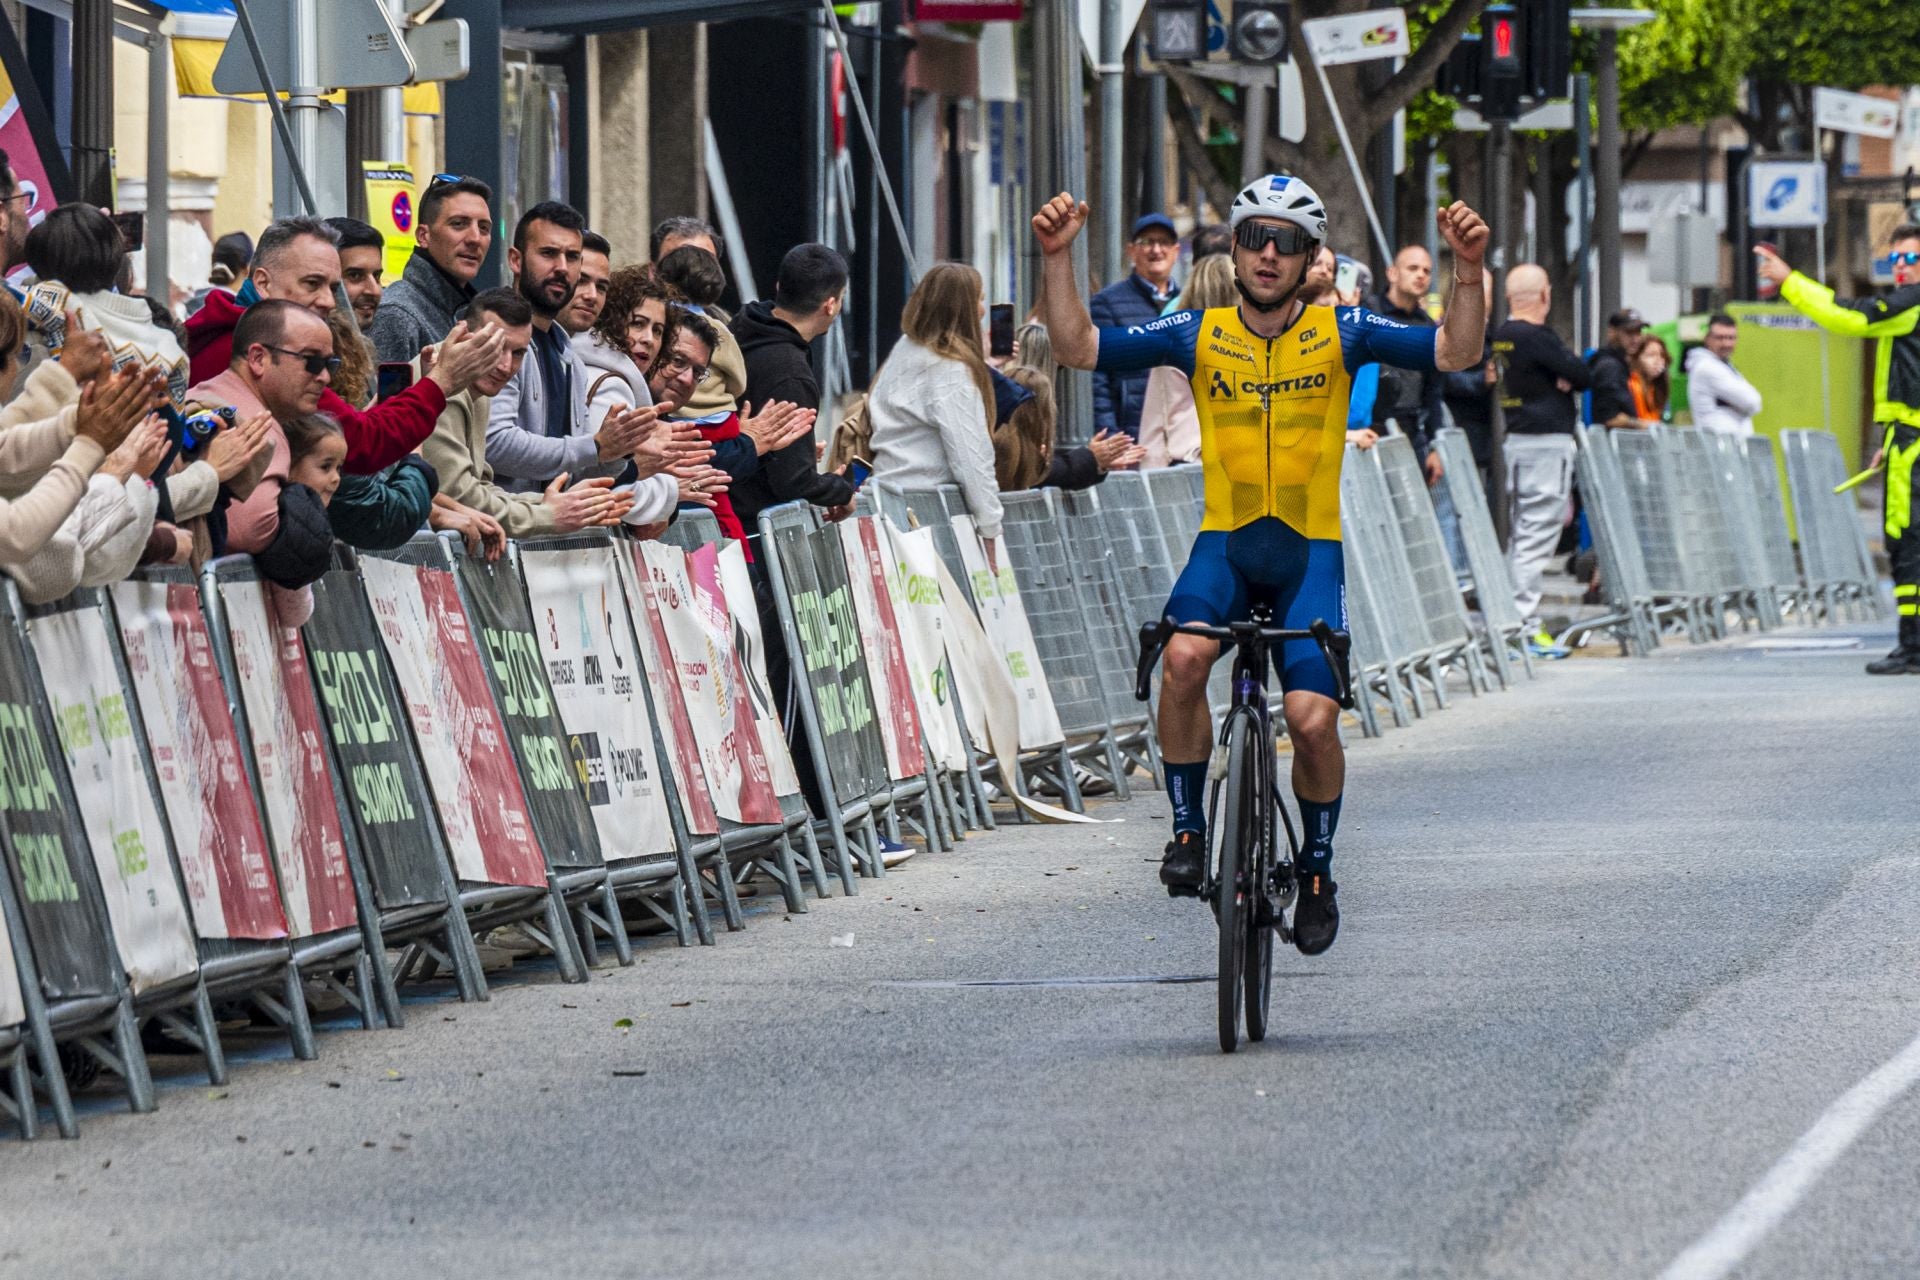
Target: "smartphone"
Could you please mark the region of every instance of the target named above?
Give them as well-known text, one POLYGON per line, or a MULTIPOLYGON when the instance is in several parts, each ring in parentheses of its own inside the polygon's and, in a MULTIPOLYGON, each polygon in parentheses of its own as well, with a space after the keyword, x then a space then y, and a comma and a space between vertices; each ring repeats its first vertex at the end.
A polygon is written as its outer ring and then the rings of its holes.
POLYGON ((414 369, 410 362, 382 362, 379 366, 377 389, 377 400, 384 401, 408 389, 415 381, 414 369))
POLYGON ((144 212, 115 212, 109 216, 119 231, 129 252, 140 251, 144 246, 144 212))
POLYGON ((1012 303, 992 304, 990 311, 990 355, 997 358, 1011 357, 1014 353, 1014 308, 1012 303))
POLYGON ((855 457, 849 461, 847 473, 857 492, 864 485, 871 476, 873 472, 872 464, 866 459, 855 457))
POLYGON ((1359 276, 1359 265, 1356 260, 1342 258, 1337 264, 1334 282, 1334 287, 1337 293, 1343 296, 1350 295, 1357 288, 1359 276))

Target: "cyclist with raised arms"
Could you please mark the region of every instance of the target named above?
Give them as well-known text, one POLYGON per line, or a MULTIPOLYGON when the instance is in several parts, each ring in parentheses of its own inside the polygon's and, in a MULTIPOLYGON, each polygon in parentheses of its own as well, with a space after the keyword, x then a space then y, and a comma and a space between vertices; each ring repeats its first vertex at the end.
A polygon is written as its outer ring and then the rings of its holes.
MULTIPOLYGON (((1074 275, 1069 248, 1090 214, 1087 204, 1062 193, 1031 219, 1044 259, 1043 314, 1058 361, 1070 367, 1118 372, 1173 366, 1190 378, 1200 418, 1205 495, 1203 527, 1164 611, 1176 623, 1220 626, 1247 619, 1256 600, 1268 603, 1277 626, 1305 630, 1317 619, 1346 629, 1339 500, 1351 374, 1370 361, 1417 370, 1458 371, 1481 360, 1486 314, 1480 273, 1490 232, 1481 218, 1461 202, 1438 211, 1437 226, 1455 256, 1455 291, 1439 328, 1406 327, 1357 307, 1308 306, 1296 296, 1313 255, 1326 239, 1325 210, 1319 197, 1298 178, 1274 173, 1241 190, 1230 209, 1238 306, 1171 314, 1144 326, 1095 328, 1074 275)), ((1333 944, 1339 920, 1330 865, 1345 776, 1334 677, 1316 643, 1287 642, 1281 657, 1284 715, 1294 750, 1292 780, 1305 827, 1293 931, 1300 952, 1317 955, 1333 944)), ((1205 686, 1219 643, 1175 634, 1165 652, 1158 721, 1174 830, 1159 875, 1171 895, 1194 894, 1205 879, 1208 861, 1204 790, 1214 732, 1205 686)))

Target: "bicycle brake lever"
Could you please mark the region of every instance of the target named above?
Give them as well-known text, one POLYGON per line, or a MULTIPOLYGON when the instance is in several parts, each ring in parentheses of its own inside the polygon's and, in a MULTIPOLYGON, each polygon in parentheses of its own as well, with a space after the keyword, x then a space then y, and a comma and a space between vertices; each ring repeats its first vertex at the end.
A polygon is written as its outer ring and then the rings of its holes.
POLYGON ((1356 706, 1352 687, 1349 657, 1351 640, 1348 633, 1334 631, 1324 619, 1316 619, 1310 628, 1335 678, 1339 694, 1337 702, 1342 709, 1353 710, 1356 706))
POLYGON ((1137 670, 1135 694, 1137 701, 1146 702, 1150 700, 1152 671, 1173 632, 1173 624, 1165 618, 1158 622, 1142 624, 1139 634, 1141 654, 1137 670))

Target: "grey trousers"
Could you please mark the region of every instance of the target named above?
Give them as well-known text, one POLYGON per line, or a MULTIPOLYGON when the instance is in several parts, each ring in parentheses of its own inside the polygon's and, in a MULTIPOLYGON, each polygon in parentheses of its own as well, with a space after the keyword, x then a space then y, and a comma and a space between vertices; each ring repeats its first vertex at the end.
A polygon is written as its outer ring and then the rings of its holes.
POLYGON ((1515 603, 1529 633, 1540 628, 1539 608, 1545 566, 1558 542, 1564 524, 1574 468, 1576 445, 1572 435, 1522 435, 1509 435, 1505 442, 1510 518, 1509 562, 1515 586, 1515 603))

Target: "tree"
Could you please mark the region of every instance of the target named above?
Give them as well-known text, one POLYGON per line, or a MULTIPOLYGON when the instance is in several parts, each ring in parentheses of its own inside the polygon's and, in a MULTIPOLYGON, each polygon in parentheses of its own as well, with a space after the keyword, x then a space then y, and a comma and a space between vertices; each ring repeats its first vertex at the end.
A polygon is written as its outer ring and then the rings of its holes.
POLYGON ((1745 43, 1746 71, 1753 78, 1757 111, 1736 113, 1755 141, 1765 149, 1781 150, 1788 130, 1797 132, 1796 146, 1807 146, 1812 127, 1811 92, 1816 85, 1855 90, 1877 85, 1904 85, 1920 82, 1920 5, 1901 0, 1767 0, 1764 15, 1752 21, 1745 43))

